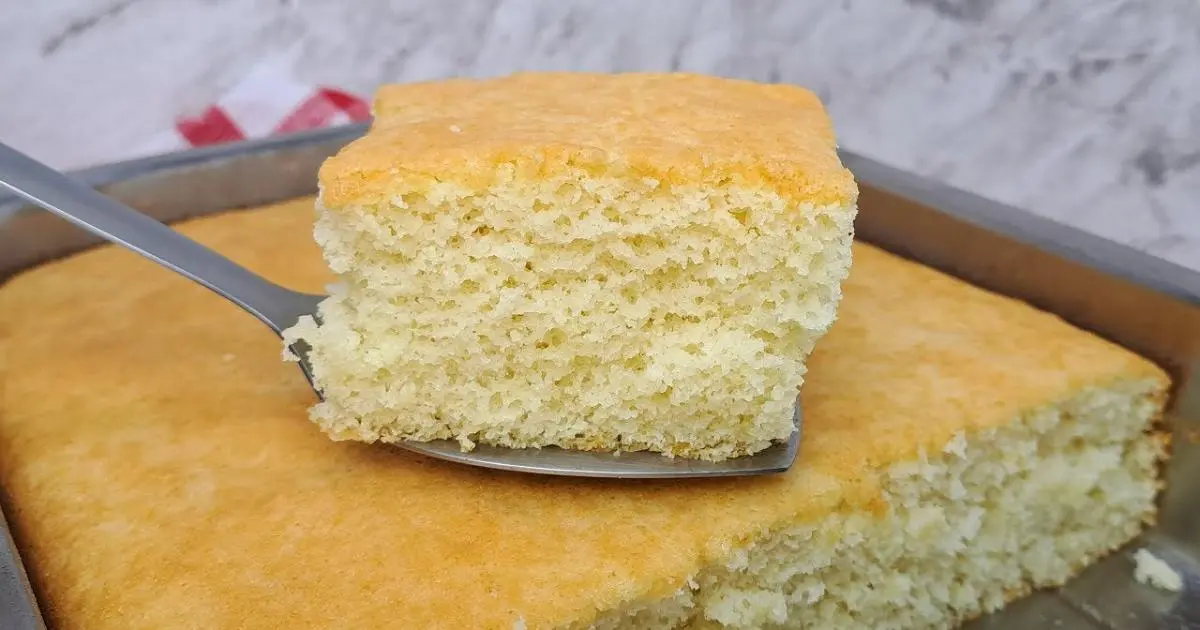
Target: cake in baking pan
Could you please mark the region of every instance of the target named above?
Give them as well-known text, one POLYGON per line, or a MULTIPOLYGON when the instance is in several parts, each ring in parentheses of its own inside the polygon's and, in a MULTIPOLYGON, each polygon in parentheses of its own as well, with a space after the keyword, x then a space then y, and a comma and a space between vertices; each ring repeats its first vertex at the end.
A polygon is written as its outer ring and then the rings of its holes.
POLYGON ((338 279, 317 320, 306 319, 286 336, 309 343, 316 384, 325 399, 313 407, 312 418, 334 439, 381 441, 455 439, 468 449, 477 444, 614 451, 649 450, 676 456, 719 460, 757 452, 792 434, 794 409, 810 352, 834 320, 851 257, 857 188, 839 160, 830 121, 817 98, 803 88, 679 74, 551 74, 391 86, 379 90, 371 131, 322 165, 315 236, 338 279))
MULTIPOLYGON (((1169 378, 1151 362, 1050 315, 859 243, 837 321, 809 358, 804 392, 805 432, 797 465, 787 473, 767 477, 643 482, 535 477, 446 464, 397 449, 328 439, 304 418, 316 398, 298 369, 278 360, 278 341, 261 323, 207 290, 125 251, 106 247, 32 270, 0 286, 0 482, 6 510, 53 628, 71 629, 272 628, 568 629, 947 628, 1038 588, 1060 584, 1153 522, 1166 438, 1158 429, 1169 378)), ((187 222, 184 233, 287 286, 316 292, 333 278, 311 238, 311 199, 187 222)))

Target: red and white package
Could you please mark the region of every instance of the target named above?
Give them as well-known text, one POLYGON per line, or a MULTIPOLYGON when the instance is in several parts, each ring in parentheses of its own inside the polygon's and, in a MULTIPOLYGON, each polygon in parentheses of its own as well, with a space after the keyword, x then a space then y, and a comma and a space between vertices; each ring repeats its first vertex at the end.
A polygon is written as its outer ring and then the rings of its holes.
POLYGON ((369 103, 362 98, 336 88, 306 84, 296 80, 291 72, 290 55, 265 61, 258 65, 215 103, 194 114, 178 118, 173 129, 160 134, 143 148, 143 153, 157 153, 321 128, 368 120, 370 116, 369 103))

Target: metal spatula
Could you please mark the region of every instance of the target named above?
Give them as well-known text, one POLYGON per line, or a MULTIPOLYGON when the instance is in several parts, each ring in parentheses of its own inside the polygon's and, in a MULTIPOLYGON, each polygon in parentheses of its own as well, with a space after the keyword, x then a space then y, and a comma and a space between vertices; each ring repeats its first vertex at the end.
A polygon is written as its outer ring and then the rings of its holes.
MULTIPOLYGON (((268 281, 155 220, 93 190, 7 146, 0 143, 0 186, 114 243, 127 248, 210 289, 254 315, 277 334, 295 324, 302 315, 314 315, 323 296, 298 293, 268 281)), ((676 478, 760 475, 788 471, 797 457, 801 431, 801 410, 797 402, 794 431, 788 442, 777 444, 754 455, 717 462, 668 457, 652 452, 629 452, 618 454, 567 450, 551 447, 536 449, 510 449, 480 445, 470 452, 463 452, 456 441, 404 442, 396 446, 421 454, 462 464, 527 473, 567 476, 620 478, 676 478)), ((313 384, 307 347, 292 346, 307 379, 313 384)))

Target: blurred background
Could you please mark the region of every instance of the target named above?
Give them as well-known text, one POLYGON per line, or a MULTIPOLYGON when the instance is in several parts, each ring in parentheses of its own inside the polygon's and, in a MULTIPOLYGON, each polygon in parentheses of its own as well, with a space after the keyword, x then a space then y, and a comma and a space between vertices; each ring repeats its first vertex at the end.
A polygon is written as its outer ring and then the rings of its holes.
POLYGON ((225 139, 202 131, 215 103, 232 112, 244 136, 258 136, 295 127, 279 122, 323 87, 333 95, 312 124, 332 124, 356 118, 354 97, 368 100, 376 84, 454 76, 490 76, 525 69, 613 71, 681 70, 805 85, 819 94, 831 111, 843 148, 1056 219, 1200 270, 1200 3, 1195 0, 396 0, 7 0, 0 16, 0 94, 0 139, 62 169, 72 169, 225 139))

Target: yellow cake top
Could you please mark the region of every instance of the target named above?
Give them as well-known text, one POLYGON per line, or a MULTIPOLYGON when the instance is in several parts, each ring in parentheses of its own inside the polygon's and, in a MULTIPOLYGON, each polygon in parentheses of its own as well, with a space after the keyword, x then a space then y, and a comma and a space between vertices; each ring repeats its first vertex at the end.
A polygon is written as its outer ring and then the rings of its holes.
MULTIPOLYGON (((44 266, 0 286, 0 479, 23 550, 55 628, 106 629, 200 627, 279 628, 312 627, 508 628, 520 617, 533 629, 555 622, 579 621, 630 600, 667 595, 731 547, 792 523, 812 521, 834 510, 879 508, 879 469, 924 449, 936 453, 957 434, 1009 423, 1019 413, 1066 398, 1082 388, 1124 378, 1167 379, 1157 367, 1133 354, 1015 301, 996 296, 860 244, 838 321, 811 358, 805 395, 805 431, 798 467, 781 477, 635 483, 520 476, 439 463, 389 448, 328 441, 305 417, 315 397, 296 366, 280 362, 278 341, 264 325, 208 291, 123 250, 105 248, 44 266)), ((301 290, 318 291, 331 278, 310 236, 312 199, 190 222, 181 231, 267 276, 301 290)))
POLYGON ((687 74, 522 73, 494 79, 457 79, 382 87, 376 94, 372 130, 327 161, 320 173, 323 201, 331 209, 381 196, 423 190, 435 182, 455 182, 471 187, 485 187, 495 179, 499 165, 510 164, 516 174, 545 179, 570 168, 589 173, 623 174, 661 182, 718 186, 728 184, 763 187, 801 203, 850 205, 857 197, 853 176, 839 162, 832 125, 818 98, 803 88, 687 74))

